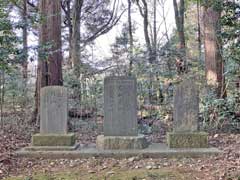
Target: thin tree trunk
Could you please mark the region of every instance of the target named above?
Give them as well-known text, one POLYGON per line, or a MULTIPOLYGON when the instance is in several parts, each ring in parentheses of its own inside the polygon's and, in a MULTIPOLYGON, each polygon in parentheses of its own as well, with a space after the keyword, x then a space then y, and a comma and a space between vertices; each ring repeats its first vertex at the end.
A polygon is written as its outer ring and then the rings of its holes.
POLYGON ((74 1, 73 10, 72 30, 71 45, 72 50, 71 53, 72 62, 74 69, 74 70, 78 78, 80 77, 80 69, 82 64, 81 63, 81 59, 80 61, 81 56, 80 41, 81 37, 80 33, 81 15, 81 11, 83 3, 83 0, 76 0, 74 1))
POLYGON ((72 47, 71 43, 72 39, 72 13, 71 15, 72 11, 71 6, 72 0, 62 0, 61 3, 62 9, 64 12, 65 16, 64 23, 67 27, 68 29, 68 35, 69 51, 69 55, 67 63, 70 68, 72 68, 72 64, 73 65, 71 61, 72 60, 71 55, 72 48, 70 47, 72 47))
POLYGON ((129 67, 129 73, 130 77, 132 75, 133 63, 133 37, 132 26, 131 11, 131 7, 132 3, 131 0, 128 0, 128 23, 129 39, 129 45, 130 43, 129 52, 129 60, 130 58, 129 67))
POLYGON ((186 61, 186 45, 185 41, 184 24, 184 18, 185 8, 185 4, 184 0, 180 0, 179 4, 179 8, 178 5, 177 0, 173 0, 174 10, 175 14, 175 18, 177 30, 178 35, 179 39, 179 44, 178 48, 180 53, 178 63, 184 64, 179 67, 178 66, 176 67, 181 68, 177 70, 179 71, 177 72, 182 73, 187 70, 186 69, 187 64, 186 61))
POLYGON ((27 30, 28 26, 27 17, 27 0, 23 0, 23 8, 22 17, 24 25, 23 26, 23 53, 24 57, 22 67, 23 65, 23 75, 24 81, 27 81, 28 75, 28 44, 27 37, 28 35, 27 30))
POLYGON ((153 87, 153 65, 154 57, 151 42, 149 35, 148 28, 149 23, 148 20, 148 5, 146 1, 147 0, 142 0, 143 7, 142 8, 140 4, 138 0, 136 1, 139 9, 139 11, 143 18, 144 34, 146 45, 147 46, 148 60, 150 65, 149 82, 148 90, 149 96, 149 102, 152 103, 153 101, 153 97, 152 93, 153 87))
POLYGON ((5 88, 5 74, 4 70, 2 70, 0 75, 1 75, 0 78, 0 87, 1 85, 0 90, 0 123, 1 129, 4 125, 3 118, 3 108, 4 104, 5 88))
POLYGON ((201 45, 202 47, 201 31, 201 22, 200 24, 201 20, 200 19, 201 13, 200 0, 197 0, 197 12, 198 26, 198 46, 199 58, 198 56, 200 64, 202 64, 202 50, 201 45))
POLYGON ((147 48, 148 58, 149 62, 152 63, 153 61, 153 56, 151 42, 149 35, 148 28, 149 24, 148 19, 148 6, 146 0, 142 0, 143 6, 143 7, 140 6, 139 1, 140 0, 138 0, 136 1, 141 15, 142 15, 143 19, 144 32, 144 36, 147 48))
POLYGON ((68 42, 69 40, 69 56, 68 63, 71 67, 72 65, 71 60, 72 60, 71 56, 72 44, 72 34, 73 32, 71 20, 71 0, 68 1, 66 7, 67 5, 67 15, 66 13, 68 23, 69 37, 68 42))
POLYGON ((168 28, 166 27, 168 27, 165 13, 165 4, 167 0, 160 0, 159 2, 161 7, 162 15, 163 23, 164 21, 165 35, 168 43, 170 40, 168 34, 168 28))
POLYGON ((80 32, 81 24, 81 13, 84 0, 75 0, 74 3, 73 7, 74 7, 73 11, 72 30, 71 47, 72 49, 71 54, 72 62, 74 70, 74 73, 79 81, 79 83, 77 87, 74 91, 75 96, 77 97, 78 101, 79 108, 81 108, 82 96, 82 81, 81 77, 82 71, 81 52, 80 42, 81 40, 81 30, 80 32))
POLYGON ((156 0, 154 0, 153 10, 154 12, 153 28, 153 55, 154 57, 153 58, 155 62, 157 59, 157 22, 156 17, 157 19, 156 14, 157 16, 156 11, 156 7, 157 9, 156 4, 156 0))

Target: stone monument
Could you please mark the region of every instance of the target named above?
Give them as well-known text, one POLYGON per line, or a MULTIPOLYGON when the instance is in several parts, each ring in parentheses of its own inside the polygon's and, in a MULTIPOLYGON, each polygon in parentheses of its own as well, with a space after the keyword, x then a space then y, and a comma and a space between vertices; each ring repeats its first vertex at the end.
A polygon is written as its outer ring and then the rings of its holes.
POLYGON ((97 137, 97 147, 101 149, 142 149, 147 147, 148 143, 143 135, 138 135, 137 112, 137 108, 136 81, 135 77, 115 76, 105 78, 104 83, 104 134, 97 137))
POLYGON ((68 95, 67 90, 65 87, 59 86, 48 86, 43 88, 42 88, 40 92, 40 133, 38 134, 33 135, 32 140, 32 146, 42 147, 43 146, 55 147, 58 146, 74 146, 75 144, 75 139, 74 134, 70 133, 67 132, 68 128, 67 129, 68 109, 68 95))
POLYGON ((197 85, 195 84, 194 79, 184 79, 176 88, 174 94, 174 109, 173 116, 174 120, 173 125, 173 133, 168 133, 167 138, 168 144, 170 148, 208 148, 208 134, 204 132, 199 132, 199 122, 198 118, 199 112, 199 90, 197 85))

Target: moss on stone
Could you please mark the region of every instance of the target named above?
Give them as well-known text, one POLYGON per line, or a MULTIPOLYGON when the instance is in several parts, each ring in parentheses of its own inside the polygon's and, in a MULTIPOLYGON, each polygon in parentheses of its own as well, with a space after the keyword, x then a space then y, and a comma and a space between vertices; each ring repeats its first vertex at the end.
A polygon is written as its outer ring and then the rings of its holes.
POLYGON ((169 147, 172 148, 208 148, 208 133, 202 132, 172 132, 167 134, 167 142, 169 147))
POLYGON ((75 135, 72 133, 68 133, 70 134, 36 134, 32 136, 32 145, 35 146, 73 146, 75 143, 75 135))
POLYGON ((144 135, 132 136, 107 136, 101 135, 97 137, 96 145, 97 143, 97 148, 102 149, 110 149, 114 150, 119 149, 123 150, 124 149, 143 149, 148 147, 148 143, 144 135))

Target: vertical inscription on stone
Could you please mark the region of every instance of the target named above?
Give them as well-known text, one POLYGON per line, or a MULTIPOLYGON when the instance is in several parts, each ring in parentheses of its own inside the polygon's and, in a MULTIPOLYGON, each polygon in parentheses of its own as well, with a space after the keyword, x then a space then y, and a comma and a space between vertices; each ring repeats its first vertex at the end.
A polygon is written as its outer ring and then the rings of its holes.
POLYGON ((48 86, 41 89, 40 100, 40 133, 43 134, 49 134, 53 133, 58 134, 66 134, 67 132, 67 89, 61 86, 48 86))
POLYGON ((138 134, 137 125, 137 115, 136 84, 136 79, 132 77, 107 77, 104 81, 104 136, 135 136, 138 134))
POLYGON ((199 92, 198 87, 195 83, 194 80, 191 80, 187 79, 180 83, 176 89, 174 95, 174 127, 173 127, 175 132, 193 132, 198 130, 198 126, 199 102, 199 92))

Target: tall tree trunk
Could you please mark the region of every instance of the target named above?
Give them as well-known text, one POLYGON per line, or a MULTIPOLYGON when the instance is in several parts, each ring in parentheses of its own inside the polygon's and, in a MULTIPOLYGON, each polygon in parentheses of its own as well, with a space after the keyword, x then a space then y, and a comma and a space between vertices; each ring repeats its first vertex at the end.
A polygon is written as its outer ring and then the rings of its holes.
POLYGON ((200 0, 197 0, 197 12, 198 28, 198 48, 199 58, 198 56, 200 64, 202 64, 202 45, 201 30, 201 24, 200 20, 201 21, 200 19, 201 15, 201 11, 200 0))
POLYGON ((129 65, 129 75, 132 75, 133 63, 133 37, 132 26, 131 11, 131 7, 132 3, 131 0, 128 0, 128 24, 129 38, 129 42, 130 46, 129 51, 129 60, 130 58, 129 65))
POLYGON ((39 62, 40 68, 40 82, 41 87, 52 85, 61 85, 63 84, 62 75, 62 58, 63 60, 61 46, 62 46, 61 41, 61 6, 60 1, 62 0, 55 0, 54 2, 51 0, 41 0, 40 3, 40 12, 43 17, 43 20, 41 25, 40 26, 40 37, 39 42, 41 47, 48 45, 46 44, 50 44, 50 48, 42 48, 43 51, 40 52, 39 62))
POLYGON ((154 17, 153 24, 153 55, 154 57, 153 58, 155 62, 157 59, 157 22, 156 17, 157 19, 156 15, 157 16, 156 10, 157 6, 156 4, 156 0, 154 0, 153 9, 154 14, 153 19, 154 17))
POLYGON ((81 107, 82 95, 82 83, 83 83, 81 79, 82 70, 81 53, 80 40, 81 42, 81 30, 80 32, 81 24, 81 13, 84 0, 74 0, 73 9, 72 28, 71 49, 72 48, 71 52, 72 64, 74 69, 74 73, 78 80, 79 80, 79 84, 77 84, 77 86, 74 90, 75 97, 77 97, 79 107, 80 105, 81 107))
MULTIPOLYGON (((42 20, 39 31, 39 43, 41 47, 39 54, 37 76, 36 92, 35 97, 36 105, 34 115, 38 116, 39 103, 40 95, 40 90, 42 87, 54 85, 63 85, 62 72, 62 59, 63 59, 62 55, 61 32, 61 0, 40 0, 40 13, 42 17, 42 20), (50 48, 45 46, 50 44, 50 48)), ((36 116, 35 119, 36 121, 36 116)))
POLYGON ((221 26, 219 22, 221 15, 221 10, 217 10, 216 8, 212 7, 204 7, 204 17, 203 21, 204 25, 204 35, 205 57, 205 62, 206 68, 205 68, 207 84, 213 86, 215 86, 216 90, 216 94, 218 97, 222 97, 226 96, 224 77, 223 75, 224 73, 224 65, 222 55, 222 43, 221 39, 218 35, 221 31, 221 26))
POLYGON ((80 31, 81 17, 81 13, 83 2, 85 0, 76 0, 74 1, 73 10, 72 27, 71 47, 72 48, 71 53, 72 62, 74 69, 75 72, 78 78, 80 77, 80 69, 82 64, 81 63, 81 59, 80 61, 81 55, 80 42, 81 36, 80 31))
POLYGON ((185 4, 184 0, 180 0, 179 4, 179 8, 178 5, 177 0, 173 0, 174 10, 175 14, 175 18, 177 30, 178 35, 179 39, 179 44, 178 48, 180 52, 179 59, 177 60, 177 64, 178 72, 181 73, 185 71, 186 69, 187 64, 186 59, 186 44, 185 40, 184 25, 184 18, 185 8, 185 4))
POLYGON ((153 56, 151 42, 149 35, 148 26, 149 26, 148 17, 148 5, 146 1, 147 0, 141 0, 143 5, 143 7, 141 7, 139 0, 136 1, 139 9, 140 14, 142 15, 143 19, 144 36, 147 48, 148 58, 148 59, 151 64, 153 61, 153 56))
POLYGON ((143 18, 144 34, 146 45, 147 46, 148 60, 150 65, 149 82, 148 92, 149 94, 149 102, 152 103, 153 101, 153 71, 153 65, 154 57, 152 47, 151 41, 149 36, 148 25, 149 27, 148 14, 148 5, 146 0, 141 0, 143 5, 143 7, 141 7, 139 0, 136 1, 138 6, 139 10, 140 13, 143 18))
POLYGON ((0 128, 3 128, 4 124, 3 117, 3 108, 4 104, 5 90, 5 73, 3 69, 1 69, 0 72, 0 128))
POLYGON ((23 25, 24 23, 23 27, 22 32, 23 30, 23 55, 22 72, 24 81, 26 82, 28 77, 28 43, 27 38, 28 34, 27 31, 28 27, 27 16, 27 0, 23 0, 23 8, 22 15, 23 25))
POLYGON ((63 21, 66 26, 67 26, 68 30, 68 35, 69 51, 69 55, 67 63, 72 69, 72 64, 71 60, 72 60, 71 56, 72 44, 71 46, 72 36, 72 16, 71 11, 72 13, 71 6, 72 0, 62 0, 61 2, 62 10, 64 11, 65 17, 64 21, 63 21))
POLYGON ((72 65, 71 61, 71 57, 72 41, 72 34, 73 32, 71 20, 71 0, 68 0, 66 5, 67 11, 67 15, 66 13, 67 19, 68 28, 69 34, 69 40, 68 38, 69 44, 69 56, 68 63, 71 67, 72 65))

